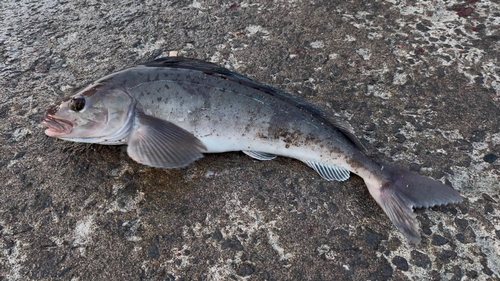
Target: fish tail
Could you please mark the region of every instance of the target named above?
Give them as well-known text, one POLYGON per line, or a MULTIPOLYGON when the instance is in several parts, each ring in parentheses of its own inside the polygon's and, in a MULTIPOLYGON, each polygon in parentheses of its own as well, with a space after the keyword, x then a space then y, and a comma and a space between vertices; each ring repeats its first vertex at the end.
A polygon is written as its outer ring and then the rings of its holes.
POLYGON ((413 208, 429 207, 454 203, 460 203, 462 199, 459 193, 450 186, 445 185, 440 182, 391 165, 381 165, 381 176, 364 179, 371 194, 397 228, 410 240, 417 245, 420 241, 419 226, 413 208))

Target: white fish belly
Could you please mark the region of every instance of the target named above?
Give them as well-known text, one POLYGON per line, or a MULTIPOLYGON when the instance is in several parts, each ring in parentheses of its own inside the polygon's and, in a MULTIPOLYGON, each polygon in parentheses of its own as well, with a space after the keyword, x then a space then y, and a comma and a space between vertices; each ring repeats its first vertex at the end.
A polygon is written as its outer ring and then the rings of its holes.
POLYGON ((345 159, 345 157, 339 154, 332 153, 326 149, 315 145, 298 147, 292 146, 288 146, 283 140, 269 141, 262 141, 241 137, 218 137, 211 136, 207 137, 199 137, 207 149, 206 153, 217 153, 246 150, 263 152, 296 159, 301 160, 311 161, 323 164, 347 169, 352 171, 352 169, 345 159))

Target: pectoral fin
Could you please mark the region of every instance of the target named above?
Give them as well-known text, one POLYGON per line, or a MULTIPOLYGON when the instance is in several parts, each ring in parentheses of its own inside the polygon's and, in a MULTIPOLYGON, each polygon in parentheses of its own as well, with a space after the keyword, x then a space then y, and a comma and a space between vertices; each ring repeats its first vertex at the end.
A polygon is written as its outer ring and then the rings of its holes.
POLYGON ((138 113, 136 117, 134 130, 129 141, 127 151, 128 155, 134 160, 142 164, 154 167, 165 168, 177 168, 184 167, 203 156, 202 152, 207 149, 202 142, 189 132, 170 122, 142 113, 138 113))

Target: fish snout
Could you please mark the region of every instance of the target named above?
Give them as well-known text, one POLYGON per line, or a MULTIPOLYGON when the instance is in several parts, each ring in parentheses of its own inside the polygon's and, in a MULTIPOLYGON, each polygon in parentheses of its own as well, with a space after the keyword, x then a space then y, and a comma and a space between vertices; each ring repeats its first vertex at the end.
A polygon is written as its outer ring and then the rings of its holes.
POLYGON ((73 130, 73 123, 67 120, 59 119, 53 116, 58 112, 59 108, 57 106, 49 109, 40 123, 40 124, 49 128, 45 130, 45 134, 52 137, 58 137, 70 134, 73 130))

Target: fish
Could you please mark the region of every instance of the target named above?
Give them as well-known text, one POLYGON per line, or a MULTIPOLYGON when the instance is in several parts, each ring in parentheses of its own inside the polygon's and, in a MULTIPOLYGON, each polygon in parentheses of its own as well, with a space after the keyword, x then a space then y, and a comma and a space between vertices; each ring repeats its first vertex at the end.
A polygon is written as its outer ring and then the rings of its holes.
POLYGON ((171 169, 184 167, 201 158, 204 154, 241 151, 252 158, 265 161, 272 160, 279 156, 297 159, 313 169, 326 181, 346 181, 352 173, 362 178, 371 195, 395 226, 410 242, 417 244, 421 241, 420 228, 414 209, 462 202, 461 194, 452 187, 430 178, 414 173, 392 164, 377 162, 366 155, 366 149, 356 137, 352 126, 338 117, 331 117, 301 99, 275 88, 263 84, 214 64, 195 59, 180 57, 166 57, 143 63, 108 75, 96 81, 74 95, 63 100, 60 105, 50 108, 40 124, 47 127, 45 135, 68 141, 112 145, 127 145, 127 154, 137 162, 151 167, 171 169))

